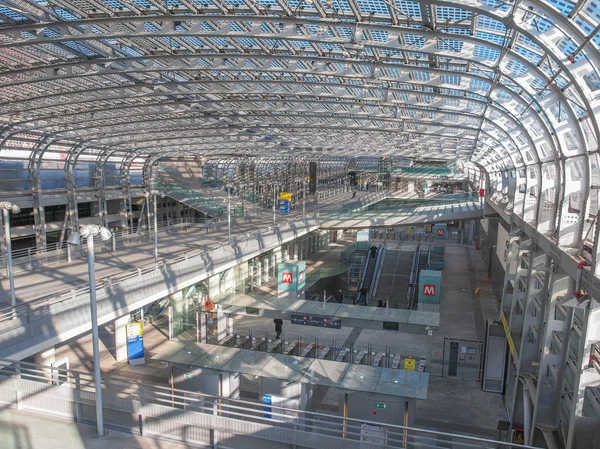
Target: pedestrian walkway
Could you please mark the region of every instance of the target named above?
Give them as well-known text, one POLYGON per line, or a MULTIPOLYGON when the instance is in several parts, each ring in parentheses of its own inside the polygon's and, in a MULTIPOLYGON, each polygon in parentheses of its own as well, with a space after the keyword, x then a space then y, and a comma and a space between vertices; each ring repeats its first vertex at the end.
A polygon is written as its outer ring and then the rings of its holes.
MULTIPOLYGON (((16 303, 26 302, 60 291, 79 287, 88 283, 87 257, 67 262, 45 266, 14 274, 16 303)), ((202 224, 189 224, 186 232, 159 232, 158 245, 159 260, 166 260, 191 249, 207 249, 228 241, 227 222, 219 224, 218 231, 214 227, 208 228, 202 224)), ((95 255, 96 279, 100 280, 133 269, 154 263, 154 242, 150 241, 136 243, 116 251, 99 252, 95 255)), ((232 238, 245 238, 248 234, 256 232, 274 224, 286 223, 291 219, 302 219, 303 214, 302 210, 294 210, 287 216, 276 214, 274 221, 272 215, 265 211, 258 217, 247 220, 241 219, 232 222, 231 233, 232 238)), ((306 204, 306 210, 309 215, 320 209, 338 206, 350 197, 350 193, 346 193, 324 199, 319 204, 306 204)), ((9 279, 3 276, 0 280, 0 306, 10 306, 9 279)), ((381 199, 381 196, 365 195, 365 198, 381 199)))

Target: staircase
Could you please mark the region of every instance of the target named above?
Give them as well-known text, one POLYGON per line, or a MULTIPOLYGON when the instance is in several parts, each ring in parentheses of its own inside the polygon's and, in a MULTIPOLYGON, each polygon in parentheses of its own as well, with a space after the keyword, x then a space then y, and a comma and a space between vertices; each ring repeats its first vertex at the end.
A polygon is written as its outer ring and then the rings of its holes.
POLYGON ((414 251, 391 250, 387 250, 385 256, 382 270, 374 299, 375 303, 379 300, 385 303, 388 298, 390 299, 389 308, 401 308, 408 309, 409 307, 406 292, 408 287, 414 251))
POLYGON ((418 304, 419 290, 419 285, 420 273, 422 269, 426 269, 428 260, 429 250, 428 248, 419 250, 419 258, 416 278, 414 282, 415 287, 413 291, 412 305, 412 309, 416 309, 418 304))

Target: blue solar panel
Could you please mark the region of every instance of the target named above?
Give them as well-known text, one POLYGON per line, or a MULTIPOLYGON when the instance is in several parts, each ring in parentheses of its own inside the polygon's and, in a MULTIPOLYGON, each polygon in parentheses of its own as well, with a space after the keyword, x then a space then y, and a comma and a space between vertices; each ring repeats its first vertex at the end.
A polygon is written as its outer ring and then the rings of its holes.
POLYGON ((574 3, 570 1, 560 0, 546 0, 547 2, 556 8, 565 15, 568 15, 572 10, 574 6, 574 3))
POLYGON ((381 0, 356 0, 357 5, 358 5, 360 10, 363 15, 368 15, 372 13, 380 15, 389 15, 389 10, 386 4, 381 0))
POLYGON ((10 18, 11 19, 17 21, 23 21, 28 19, 24 16, 10 9, 3 6, 0 6, 0 14, 10 18))
POLYGON ((504 37, 502 36, 489 33, 480 32, 476 32, 475 35, 477 37, 494 43, 499 45, 503 45, 504 41, 504 37))
POLYGON ((472 15, 470 11, 448 6, 444 6, 436 5, 436 15, 439 20, 453 20, 469 19, 472 15))
POLYGON ((480 45, 476 45, 475 48, 474 55, 479 58, 495 61, 500 56, 500 52, 496 50, 485 47, 480 45))

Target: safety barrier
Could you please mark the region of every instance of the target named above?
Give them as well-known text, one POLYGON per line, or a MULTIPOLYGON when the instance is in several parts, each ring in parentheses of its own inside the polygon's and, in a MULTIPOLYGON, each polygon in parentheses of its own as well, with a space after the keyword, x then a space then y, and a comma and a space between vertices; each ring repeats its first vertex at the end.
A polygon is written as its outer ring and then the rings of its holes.
MULTIPOLYGON (((107 427, 148 437, 156 437, 193 444, 232 448, 265 447, 286 445, 297 448, 360 449, 387 447, 417 448, 438 447, 437 441, 465 449, 539 449, 532 446, 521 445, 478 437, 397 425, 382 424, 374 421, 364 421, 338 415, 310 412, 270 405, 268 411, 262 403, 201 394, 146 381, 137 381, 115 375, 103 378, 102 389, 104 422, 107 427)), ((0 405, 17 410, 30 411, 90 424, 95 422, 95 389, 92 375, 86 372, 0 359, 0 405)))

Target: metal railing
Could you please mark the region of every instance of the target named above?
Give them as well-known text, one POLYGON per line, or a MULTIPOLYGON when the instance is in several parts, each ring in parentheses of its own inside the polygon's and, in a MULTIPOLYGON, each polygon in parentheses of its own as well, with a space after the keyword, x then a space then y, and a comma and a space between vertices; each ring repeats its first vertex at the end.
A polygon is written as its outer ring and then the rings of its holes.
MULTIPOLYGON (((37 267, 67 262, 69 258, 67 242, 65 241, 48 244, 45 248, 32 247, 17 249, 11 252, 13 260, 13 269, 15 273, 29 270, 37 267)), ((123 228, 113 231, 113 239, 106 241, 102 241, 99 236, 94 237, 95 252, 109 251, 127 246, 152 240, 154 233, 153 229, 144 224, 133 228, 123 228)), ((216 223, 215 219, 208 219, 183 217, 183 218, 157 222, 158 233, 187 232, 192 229, 216 223)), ((85 254, 85 247, 70 249, 72 258, 76 258, 85 254)), ((6 256, 4 252, 0 257, 0 267, 6 267, 6 256)), ((221 217, 217 222, 226 223, 227 218, 221 217)))
MULTIPOLYGON (((257 445, 279 447, 283 443, 297 448, 330 449, 374 449, 382 446, 414 449, 438 446, 437 441, 452 442, 453 447, 464 449, 540 449, 535 447, 472 436, 355 419, 345 416, 306 411, 276 406, 267 407, 262 403, 216 396, 178 389, 155 383, 112 375, 104 378, 102 386, 104 421, 107 427, 149 437, 153 436, 192 444, 209 445, 213 447, 245 448, 257 445), (369 425, 379 430, 379 438, 367 438, 369 425)), ((8 360, 0 360, 0 402, 4 407, 25 411, 32 411, 84 423, 95 423, 95 389, 92 375, 86 372, 8 360)))
MULTIPOLYGON (((228 245, 219 244, 207 248, 187 251, 169 259, 161 259, 158 264, 151 264, 127 271, 122 274, 98 280, 96 286, 99 323, 108 321, 107 317, 120 316, 168 294, 177 291, 244 260, 313 230, 317 228, 317 218, 313 217, 305 222, 296 223, 292 220, 279 226, 262 229, 242 237, 232 238, 228 245)), ((0 351, 34 337, 41 342, 58 336, 63 332, 78 328, 84 333, 89 326, 89 283, 79 287, 54 293, 16 306, 0 309, 0 351)), ((20 344, 18 350, 25 350, 20 344)), ((9 354, 15 353, 15 346, 9 354)))

